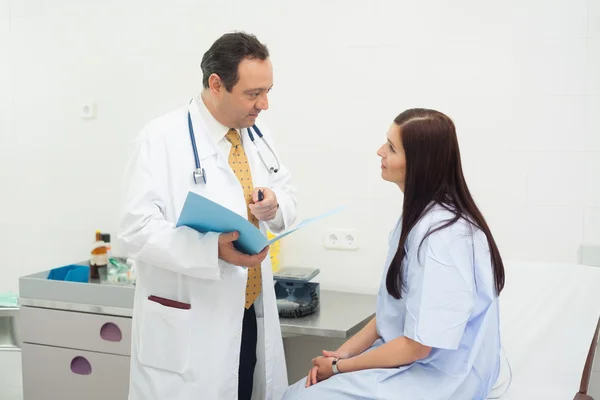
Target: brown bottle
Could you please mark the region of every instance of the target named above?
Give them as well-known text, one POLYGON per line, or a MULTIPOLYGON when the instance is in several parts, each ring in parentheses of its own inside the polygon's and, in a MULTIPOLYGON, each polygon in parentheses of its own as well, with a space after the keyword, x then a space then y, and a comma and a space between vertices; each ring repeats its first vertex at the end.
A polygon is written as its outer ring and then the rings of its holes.
POLYGON ((100 270, 102 269, 106 270, 108 262, 108 252, 107 247, 105 243, 102 239, 102 235, 100 231, 96 231, 96 240, 93 245, 91 253, 90 264, 90 274, 89 276, 90 280, 95 279, 95 280, 100 279, 100 270))

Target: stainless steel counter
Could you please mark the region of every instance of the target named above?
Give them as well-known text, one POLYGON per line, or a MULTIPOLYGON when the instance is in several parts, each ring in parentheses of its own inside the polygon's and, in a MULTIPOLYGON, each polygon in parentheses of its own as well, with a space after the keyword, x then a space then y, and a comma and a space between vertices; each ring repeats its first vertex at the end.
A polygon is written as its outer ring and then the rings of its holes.
POLYGON ((350 337, 360 330, 374 315, 376 304, 376 296, 370 295, 321 290, 320 301, 320 308, 316 313, 302 318, 294 319, 288 319, 280 318, 281 329, 283 334, 294 334, 346 339, 350 337))
POLYGON ((0 351, 15 351, 20 350, 21 341, 20 336, 19 313, 19 309, 16 307, 0 307, 0 351))
MULTIPOLYGON (((305 317, 294 319, 280 318, 281 331, 285 335, 306 335, 337 338, 349 338, 364 326, 374 316, 376 301, 376 297, 372 295, 357 294, 331 291, 321 291, 319 310, 313 314, 305 317)), ((127 317, 132 317, 133 308, 123 308, 100 305, 42 299, 19 297, 19 304, 23 306, 62 310, 127 317)), ((133 296, 133 287, 130 294, 133 296)))
MULTIPOLYGON (((134 292, 134 286, 126 285, 115 285, 95 283, 82 283, 47 280, 48 271, 45 271, 20 278, 20 292, 19 305, 24 306, 117 316, 122 317, 132 317, 134 292)), ((321 290, 319 310, 315 313, 305 317, 294 319, 280 318, 282 332, 285 336, 296 335, 305 335, 334 338, 348 338, 358 331, 371 319, 375 312, 376 302, 376 296, 370 295, 349 293, 321 290)))
MULTIPOLYGON (((68 282, 47 279, 50 271, 42 272, 22 277, 19 282, 19 315, 22 345, 23 396, 28 400, 44 400, 50 391, 57 399, 72 400, 83 398, 97 400, 108 398, 126 400, 128 394, 130 366, 132 321, 135 287, 131 285, 120 285, 68 282), (87 376, 94 371, 92 379, 87 376)), ((364 326, 375 313, 376 296, 320 290, 320 308, 312 315, 294 319, 280 318, 289 382, 295 382, 305 374, 312 358, 320 353, 322 349, 335 349, 364 326)), ((6 323, 0 326, 1 330, 8 331, 10 326, 6 323)))

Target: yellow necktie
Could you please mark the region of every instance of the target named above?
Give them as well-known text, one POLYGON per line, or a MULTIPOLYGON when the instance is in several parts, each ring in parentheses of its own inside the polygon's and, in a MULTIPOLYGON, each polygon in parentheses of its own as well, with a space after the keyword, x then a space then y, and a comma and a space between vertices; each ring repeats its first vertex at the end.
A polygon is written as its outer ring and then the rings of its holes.
MULTIPOLYGON (((258 228, 260 223, 255 216, 251 213, 249 206, 252 202, 253 183, 250 168, 247 157, 243 148, 239 134, 235 129, 230 129, 226 135, 226 138, 232 145, 229 155, 229 164, 237 178, 242 186, 247 207, 247 212, 248 220, 258 228)), ((261 264, 248 269, 248 277, 246 291, 246 301, 245 306, 247 310, 254 302, 260 293, 262 287, 261 276, 261 264)))

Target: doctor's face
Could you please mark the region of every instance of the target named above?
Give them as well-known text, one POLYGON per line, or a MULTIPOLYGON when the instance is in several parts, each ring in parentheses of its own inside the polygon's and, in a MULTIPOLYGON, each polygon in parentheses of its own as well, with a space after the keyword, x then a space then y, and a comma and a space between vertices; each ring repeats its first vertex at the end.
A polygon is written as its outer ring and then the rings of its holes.
POLYGON ((377 153, 381 158, 381 175, 384 180, 395 183, 404 191, 406 168, 406 163, 405 154, 401 139, 401 130, 399 125, 393 123, 387 133, 387 138, 386 143, 381 146, 377 152, 377 153))
POLYGON ((269 107, 268 94, 273 84, 273 74, 271 61, 267 58, 266 60, 252 59, 246 59, 241 61, 238 67, 238 81, 233 87, 231 92, 227 91, 223 86, 220 94, 218 106, 221 114, 228 120, 230 128, 246 128, 254 125, 258 114, 269 107))

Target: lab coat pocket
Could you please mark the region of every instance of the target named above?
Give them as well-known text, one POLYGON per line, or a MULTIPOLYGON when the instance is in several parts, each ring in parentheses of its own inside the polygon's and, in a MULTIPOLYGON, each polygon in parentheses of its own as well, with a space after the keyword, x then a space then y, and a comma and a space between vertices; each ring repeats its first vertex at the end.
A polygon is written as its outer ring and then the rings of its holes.
POLYGON ((139 360, 142 365, 181 374, 187 370, 189 362, 191 331, 191 310, 162 305, 146 298, 141 317, 141 327, 139 337, 139 360))

